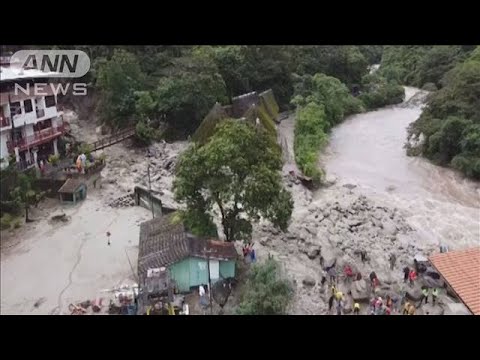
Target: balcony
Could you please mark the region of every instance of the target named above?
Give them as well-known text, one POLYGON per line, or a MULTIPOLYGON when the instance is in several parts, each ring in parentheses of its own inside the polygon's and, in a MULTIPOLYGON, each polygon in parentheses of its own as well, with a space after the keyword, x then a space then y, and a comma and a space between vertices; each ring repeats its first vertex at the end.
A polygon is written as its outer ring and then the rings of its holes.
POLYGON ((10 117, 5 117, 7 116, 0 115, 0 126, 1 128, 6 127, 11 125, 10 117))
POLYGON ((65 127, 62 123, 62 125, 56 127, 52 127, 36 132, 32 135, 27 137, 12 141, 7 142, 7 147, 10 152, 16 147, 18 147, 20 151, 48 142, 62 135, 65 131, 65 127))

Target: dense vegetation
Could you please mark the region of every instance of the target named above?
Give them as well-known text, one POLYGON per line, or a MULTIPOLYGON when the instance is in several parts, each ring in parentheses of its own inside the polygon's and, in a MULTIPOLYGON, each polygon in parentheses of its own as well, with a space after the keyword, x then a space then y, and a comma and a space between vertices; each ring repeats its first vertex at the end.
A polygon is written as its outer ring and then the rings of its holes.
POLYGON ((422 87, 428 84, 429 89, 439 88, 443 86, 442 81, 443 76, 457 64, 463 61, 476 46, 440 45, 437 46, 385 46, 383 53, 380 70, 380 74, 389 80, 395 80, 402 84, 418 87, 422 87))
POLYGON ((261 216, 269 220, 277 227, 283 230, 287 228, 293 208, 293 203, 290 193, 283 188, 279 171, 282 165, 280 148, 262 127, 256 127, 248 123, 230 120, 226 120, 217 126, 217 130, 205 145, 192 144, 182 156, 177 166, 176 178, 174 182, 175 195, 178 200, 185 203, 187 208, 183 215, 185 223, 194 234, 201 235, 211 235, 214 229, 211 212, 215 204, 219 208, 224 235, 227 241, 242 240, 250 240, 252 232, 252 221, 258 220, 261 216))
POLYGON ((45 193, 36 189, 34 185, 35 175, 34 171, 19 172, 12 166, 10 166, 0 171, 2 191, 2 199, 0 203, 2 212, 1 221, 1 230, 9 228, 13 224, 16 228, 20 224, 18 220, 14 220, 16 216, 20 216, 24 211, 25 221, 28 222, 32 220, 29 217, 29 211, 31 206, 36 206, 43 198, 45 193), (9 191, 5 193, 3 189, 7 189, 9 191))
POLYGON ((327 140, 326 135, 331 128, 342 121, 345 117, 351 114, 363 111, 363 105, 361 101, 351 95, 347 87, 337 79, 323 74, 317 74, 313 76, 309 75, 305 75, 298 77, 295 86, 295 95, 291 102, 297 106, 297 116, 295 126, 295 137, 294 142, 295 160, 300 169, 305 175, 313 178, 315 184, 319 184, 321 180, 322 174, 318 167, 318 153, 327 140))
POLYGON ((241 315, 281 315, 285 314, 293 295, 293 289, 289 281, 282 276, 279 263, 272 258, 268 258, 264 263, 253 266, 250 271, 241 302, 236 312, 241 315))
POLYGON ((429 97, 426 108, 418 120, 409 127, 409 142, 406 149, 411 156, 421 154, 441 165, 450 165, 458 169, 466 175, 480 180, 480 47, 477 47, 464 62, 459 63, 442 78, 443 87, 429 97))

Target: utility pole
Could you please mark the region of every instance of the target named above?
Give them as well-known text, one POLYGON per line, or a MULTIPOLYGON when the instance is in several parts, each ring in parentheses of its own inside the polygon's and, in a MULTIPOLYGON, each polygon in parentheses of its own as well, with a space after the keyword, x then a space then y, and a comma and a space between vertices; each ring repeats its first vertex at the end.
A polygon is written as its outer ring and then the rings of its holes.
POLYGON ((151 206, 152 214, 152 218, 155 218, 154 210, 153 201, 151 190, 151 185, 150 168, 150 158, 148 161, 147 168, 147 172, 149 188, 149 194, 151 206))
POLYGON ((206 250, 206 248, 204 248, 204 252, 207 256, 207 266, 208 276, 209 294, 210 310, 210 314, 213 315, 212 296, 212 289, 210 271, 210 253, 213 251, 209 250, 206 250))

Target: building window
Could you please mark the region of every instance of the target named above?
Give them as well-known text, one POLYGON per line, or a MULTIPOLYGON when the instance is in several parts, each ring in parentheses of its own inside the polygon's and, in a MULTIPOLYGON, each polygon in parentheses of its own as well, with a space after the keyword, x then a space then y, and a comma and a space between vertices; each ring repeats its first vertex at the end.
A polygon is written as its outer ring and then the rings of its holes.
POLYGON ((55 100, 55 96, 51 95, 52 96, 46 96, 45 99, 46 107, 52 107, 56 105, 55 100))
POLYGON ((10 103, 10 109, 11 117, 13 118, 14 116, 22 113, 21 110, 21 106, 20 102, 12 102, 14 103, 10 103))
POLYGON ((24 100, 24 105, 25 113, 29 113, 33 111, 33 107, 32 100, 30 99, 26 99, 28 100, 24 100))

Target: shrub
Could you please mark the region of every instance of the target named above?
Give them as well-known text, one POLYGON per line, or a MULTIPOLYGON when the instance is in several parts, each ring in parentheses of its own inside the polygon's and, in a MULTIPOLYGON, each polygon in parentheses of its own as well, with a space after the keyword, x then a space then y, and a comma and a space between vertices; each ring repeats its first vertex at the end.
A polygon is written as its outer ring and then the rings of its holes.
POLYGON ((283 277, 279 263, 272 258, 268 258, 264 263, 255 265, 251 268, 242 298, 241 302, 236 312, 241 315, 280 315, 285 314, 288 306, 291 301, 293 294, 293 290, 289 281, 283 277))
POLYGON ((437 91, 438 89, 436 85, 434 83, 428 82, 429 83, 425 83, 422 88, 423 90, 433 92, 433 91, 437 91))
POLYGON ((3 230, 10 229, 12 222, 13 219, 11 215, 7 213, 4 213, 0 219, 0 230, 3 230))
POLYGON ((55 155, 53 154, 48 157, 48 161, 51 165, 56 166, 58 163, 60 159, 60 156, 59 155, 55 155))
POLYGON ((294 133, 295 137, 294 142, 295 161, 304 175, 311 177, 317 186, 321 181, 322 173, 318 168, 318 154, 321 149, 327 142, 326 130, 329 126, 327 122, 324 107, 313 102, 297 110, 297 116, 294 133))
POLYGON ((14 229, 17 229, 21 227, 21 220, 19 219, 17 219, 13 224, 14 229))

